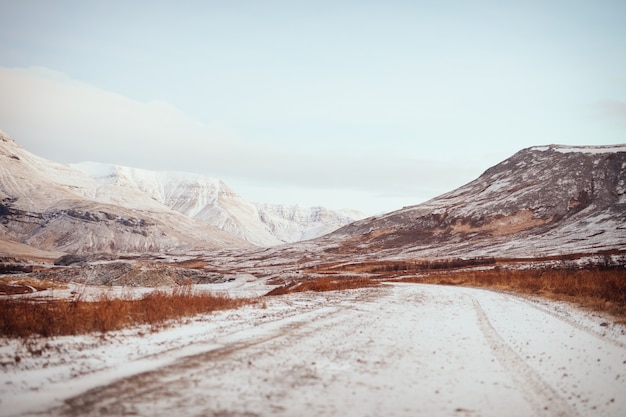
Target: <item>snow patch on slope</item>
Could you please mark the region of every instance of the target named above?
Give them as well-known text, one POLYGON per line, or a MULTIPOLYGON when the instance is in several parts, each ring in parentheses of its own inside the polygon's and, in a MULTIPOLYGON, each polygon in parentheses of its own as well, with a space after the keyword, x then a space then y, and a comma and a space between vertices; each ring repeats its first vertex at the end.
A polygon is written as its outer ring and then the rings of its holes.
POLYGON ((573 153, 575 152, 592 154, 609 153, 622 152, 626 152, 626 144, 618 144, 616 145, 592 146, 579 146, 557 145, 538 146, 529 148, 530 150, 539 151, 547 151, 551 150, 556 151, 562 153, 573 153))

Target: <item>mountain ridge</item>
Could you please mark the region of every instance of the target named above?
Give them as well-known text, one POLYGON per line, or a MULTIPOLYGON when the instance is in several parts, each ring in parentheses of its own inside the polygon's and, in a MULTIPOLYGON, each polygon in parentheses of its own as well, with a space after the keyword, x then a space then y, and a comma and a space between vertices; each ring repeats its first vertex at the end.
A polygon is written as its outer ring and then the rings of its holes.
POLYGON ((189 217, 201 220, 259 246, 271 246, 318 237, 365 216, 355 211, 346 214, 321 207, 312 207, 308 208, 296 205, 284 205, 248 202, 222 181, 199 174, 170 171, 154 171, 115 165, 87 162, 70 165, 104 184, 112 184, 135 189, 162 204, 189 217))
POLYGON ((503 255, 528 257, 549 254, 569 253, 576 250, 592 252, 607 249, 626 250, 626 144, 601 146, 581 146, 553 145, 525 148, 487 170, 476 179, 456 189, 420 204, 352 223, 318 240, 329 252, 357 254, 370 251, 389 256, 433 257, 456 256, 462 257, 503 255))
POLYGON ((282 218, 267 208, 262 223, 257 206, 246 201, 221 181, 190 173, 162 173, 135 168, 93 163, 79 166, 63 164, 36 156, 21 147, 12 137, 0 132, 0 245, 9 248, 32 246, 34 251, 41 250, 57 254, 61 252, 157 252, 194 249, 249 248, 253 245, 272 246, 303 238, 311 238, 343 226, 352 219, 337 214, 316 223, 298 225, 296 219, 282 218), (273 233, 271 227, 280 232, 278 236, 273 233))

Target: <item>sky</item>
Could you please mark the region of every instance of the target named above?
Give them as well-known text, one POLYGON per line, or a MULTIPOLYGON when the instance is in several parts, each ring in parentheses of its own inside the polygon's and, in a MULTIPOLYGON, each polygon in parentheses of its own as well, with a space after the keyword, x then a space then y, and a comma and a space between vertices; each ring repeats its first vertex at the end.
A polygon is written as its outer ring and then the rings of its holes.
POLYGON ((550 144, 591 145, 626 143, 626 0, 460 1, 365 1, 180 1, 0 0, 0 128, 27 150, 45 158, 66 163, 93 161, 157 170, 194 172, 221 179, 248 201, 358 209, 370 215, 414 205, 461 186, 525 147, 550 144))

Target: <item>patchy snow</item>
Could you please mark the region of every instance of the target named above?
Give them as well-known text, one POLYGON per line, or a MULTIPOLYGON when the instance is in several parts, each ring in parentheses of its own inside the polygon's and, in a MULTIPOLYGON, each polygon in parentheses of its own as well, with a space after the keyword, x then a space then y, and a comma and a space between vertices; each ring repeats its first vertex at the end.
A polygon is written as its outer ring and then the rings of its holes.
POLYGON ((321 246, 317 252, 321 258, 336 253, 336 261, 345 260, 348 252, 352 261, 368 258, 385 259, 405 257, 421 259, 467 257, 513 257, 526 258, 579 253, 597 253, 602 251, 623 250, 626 246, 624 227, 626 223, 626 213, 621 205, 626 201, 624 171, 626 152, 614 152, 626 149, 626 144, 606 147, 580 147, 580 153, 538 152, 559 147, 556 145, 522 150, 505 161, 486 170, 479 178, 452 191, 417 205, 356 222, 316 241, 321 246))
POLYGON ((617 144, 615 145, 593 146, 575 146, 559 145, 539 146, 529 148, 536 151, 544 151, 553 150, 562 153, 572 153, 577 152, 598 154, 605 153, 626 152, 626 144, 617 144))
POLYGON ((97 336, 64 337, 23 343, 13 340, 2 340, 0 348, 0 415, 28 415, 40 411, 47 415, 134 415, 359 416, 471 416, 623 416, 626 412, 626 342, 625 327, 566 305, 470 288, 399 284, 375 288, 325 293, 305 293, 264 299, 265 304, 198 317, 161 331, 138 328, 97 336))
POLYGON ((485 191, 487 193, 500 193, 504 190, 511 187, 511 183, 510 180, 506 179, 501 179, 497 180, 491 184, 489 186, 485 191))
POLYGON ((597 153, 595 154, 603 153, 626 152, 626 145, 618 145, 614 146, 604 146, 590 147, 592 146, 584 147, 561 147, 554 149, 557 151, 563 153, 579 152, 590 153, 597 153))

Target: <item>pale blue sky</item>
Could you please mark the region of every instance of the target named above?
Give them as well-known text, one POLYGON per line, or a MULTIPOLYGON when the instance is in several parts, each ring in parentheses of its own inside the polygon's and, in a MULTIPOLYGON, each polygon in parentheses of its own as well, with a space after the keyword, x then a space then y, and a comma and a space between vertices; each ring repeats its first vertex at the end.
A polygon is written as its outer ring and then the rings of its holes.
POLYGON ((585 145, 625 143, 626 136, 626 1, 194 1, 0 1, 0 127, 31 152, 63 162, 91 160, 164 170, 186 170, 221 178, 248 200, 359 209, 371 214, 418 203, 469 182, 486 169, 524 147, 554 143, 585 145))

